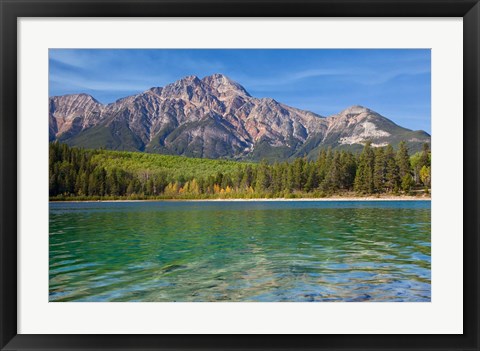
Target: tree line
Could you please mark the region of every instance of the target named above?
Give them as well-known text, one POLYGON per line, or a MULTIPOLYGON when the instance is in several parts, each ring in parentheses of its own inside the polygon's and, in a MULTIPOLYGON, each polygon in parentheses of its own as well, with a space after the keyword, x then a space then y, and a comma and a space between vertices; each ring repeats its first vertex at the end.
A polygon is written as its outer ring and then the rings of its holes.
MULTIPOLYGON (((269 197, 321 197, 345 193, 354 193, 358 195, 391 194, 409 194, 415 189, 423 189, 428 192, 431 180, 431 154, 428 143, 424 145, 422 152, 410 156, 405 142, 400 143, 396 152, 391 145, 384 147, 373 147, 368 141, 359 155, 346 151, 322 150, 316 160, 297 158, 291 162, 277 162, 271 165, 264 161, 257 164, 238 163, 237 167, 222 168, 222 160, 215 165, 210 174, 194 175, 162 168, 160 156, 157 164, 145 169, 130 171, 117 167, 115 162, 107 161, 97 157, 99 153, 110 153, 116 157, 122 157, 123 153, 103 150, 89 150, 72 147, 56 142, 49 145, 49 192, 51 199, 148 198, 246 198, 269 197)), ((132 152, 127 156, 132 159, 132 152)))

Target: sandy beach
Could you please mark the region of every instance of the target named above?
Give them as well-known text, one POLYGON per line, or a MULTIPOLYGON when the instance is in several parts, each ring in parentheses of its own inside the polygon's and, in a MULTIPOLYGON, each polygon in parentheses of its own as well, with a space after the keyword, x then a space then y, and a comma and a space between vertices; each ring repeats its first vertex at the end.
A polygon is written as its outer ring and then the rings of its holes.
POLYGON ((373 197, 337 197, 315 198, 258 198, 246 199, 242 198, 236 199, 149 199, 131 200, 127 199, 123 200, 78 200, 56 201, 48 201, 51 202, 84 202, 88 203, 103 202, 157 202, 161 201, 188 202, 270 202, 274 201, 297 202, 305 201, 320 202, 345 201, 431 201, 431 197, 407 196, 395 196, 373 197))

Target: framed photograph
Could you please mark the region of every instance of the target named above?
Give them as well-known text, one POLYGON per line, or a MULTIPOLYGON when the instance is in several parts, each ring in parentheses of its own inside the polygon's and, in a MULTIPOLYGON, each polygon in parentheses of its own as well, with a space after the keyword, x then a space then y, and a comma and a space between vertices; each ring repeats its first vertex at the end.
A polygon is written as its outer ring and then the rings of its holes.
POLYGON ((479 350, 478 154, 480 5, 477 0, 383 1, 222 2, 218 1, 37 1, 24 2, 2 1, 1 108, 1 303, 0 346, 2 350, 195 349, 426 349, 479 350))

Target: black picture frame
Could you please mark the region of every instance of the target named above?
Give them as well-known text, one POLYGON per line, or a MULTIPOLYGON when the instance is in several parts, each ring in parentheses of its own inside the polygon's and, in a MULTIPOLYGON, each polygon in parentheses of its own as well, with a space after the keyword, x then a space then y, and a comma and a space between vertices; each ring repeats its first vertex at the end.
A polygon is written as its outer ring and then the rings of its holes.
POLYGON ((265 349, 372 350, 479 350, 479 253, 478 191, 479 163, 478 157, 480 133, 479 127, 480 71, 480 6, 477 0, 299 0, 229 0, 116 0, 110 1, 66 0, 0 0, 1 21, 0 152, 1 156, 0 169, 0 246, 1 250, 0 271, 0 350, 175 350, 188 349, 221 350, 265 349), (464 231, 463 235, 464 247, 463 277, 464 285, 464 333, 460 335, 209 335, 33 335, 17 334, 17 101, 17 18, 22 17, 178 17, 190 17, 364 17, 463 17, 464 114, 463 119, 464 137, 464 231))

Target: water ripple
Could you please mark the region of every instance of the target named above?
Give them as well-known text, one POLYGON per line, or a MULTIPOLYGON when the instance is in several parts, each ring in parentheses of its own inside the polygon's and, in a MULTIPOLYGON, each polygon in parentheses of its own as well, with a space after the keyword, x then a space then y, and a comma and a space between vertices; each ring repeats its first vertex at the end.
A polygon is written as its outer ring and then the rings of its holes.
POLYGON ((352 301, 430 301, 431 285, 430 202, 182 202, 121 203, 50 203, 50 301, 352 301))

